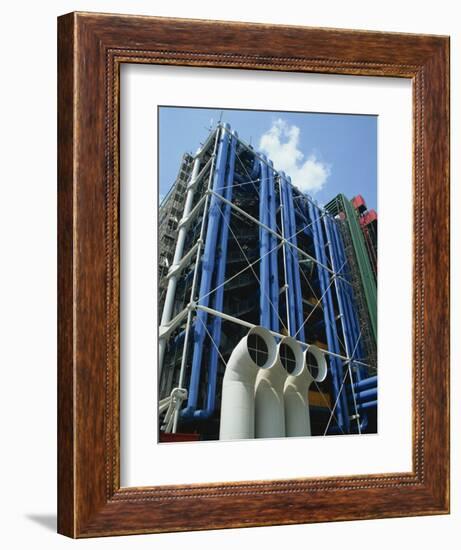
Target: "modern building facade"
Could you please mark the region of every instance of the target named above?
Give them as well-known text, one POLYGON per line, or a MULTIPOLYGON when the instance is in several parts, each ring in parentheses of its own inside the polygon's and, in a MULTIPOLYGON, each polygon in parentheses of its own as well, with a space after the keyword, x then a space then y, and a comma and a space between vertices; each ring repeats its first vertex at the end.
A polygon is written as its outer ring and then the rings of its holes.
MULTIPOLYGON (((265 327, 279 342, 289 335, 309 357, 307 366, 314 380, 309 389, 308 404, 312 435, 376 432, 377 384, 376 353, 376 278, 373 272, 365 273, 355 231, 348 219, 352 205, 343 195, 324 208, 292 185, 289 175, 275 170, 272 162, 238 137, 227 124, 218 124, 194 157, 185 155, 178 178, 159 211, 159 392, 160 440, 167 440, 165 433, 173 432, 173 439, 218 439, 220 421, 223 378, 231 354, 241 340, 256 327, 265 327), (320 383, 314 381, 320 365, 314 347, 326 357, 327 375, 320 383)), ((282 359, 283 368, 290 374, 294 368, 295 358, 286 346, 282 359)), ((266 354, 254 344, 251 353, 266 354)))

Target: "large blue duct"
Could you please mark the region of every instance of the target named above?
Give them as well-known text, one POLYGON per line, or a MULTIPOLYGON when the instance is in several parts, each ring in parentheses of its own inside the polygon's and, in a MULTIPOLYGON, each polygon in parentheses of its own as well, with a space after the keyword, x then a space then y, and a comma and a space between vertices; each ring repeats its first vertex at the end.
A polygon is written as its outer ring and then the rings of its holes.
POLYGON ((368 389, 356 391, 355 395, 357 402, 363 402, 378 398, 377 397, 377 387, 376 387, 368 389))
MULTIPOLYGON (((271 251, 269 255, 270 261, 270 283, 271 291, 270 293, 272 305, 271 312, 271 329, 279 333, 279 316, 278 312, 279 308, 279 288, 278 265, 278 251, 277 247, 278 241, 276 235, 270 234, 269 236, 270 242, 269 247, 271 251)), ((271 230, 277 233, 276 212, 277 207, 276 202, 276 196, 275 181, 272 161, 269 161, 268 174, 268 195, 269 209, 268 224, 271 230)))
POLYGON ((366 378, 361 381, 354 384, 354 388, 358 390, 368 389, 372 387, 377 387, 377 376, 371 376, 373 377, 366 378))
MULTIPOLYGON (((222 319, 218 316, 213 316, 211 334, 212 341, 209 353, 209 362, 207 388, 206 408, 201 410, 196 410, 194 416, 198 418, 208 418, 214 413, 216 397, 216 387, 218 367, 218 350, 221 342, 222 326, 222 319)), ((225 279, 228 239, 231 215, 231 206, 225 202, 222 207, 222 219, 218 249, 217 254, 217 264, 215 282, 216 291, 213 294, 213 308, 217 311, 222 311, 224 295, 224 284, 225 279)), ((224 189, 217 189, 217 192, 223 195, 228 201, 232 200, 235 160, 237 141, 237 134, 233 133, 236 135, 231 136, 230 150, 227 174, 224 189)))
POLYGON ((349 353, 356 352, 355 350, 359 334, 357 330, 358 325, 352 311, 348 293, 348 284, 342 279, 346 277, 345 270, 346 262, 342 247, 339 241, 338 229, 335 222, 329 220, 324 222, 329 229, 328 238, 331 244, 331 248, 332 252, 335 257, 335 263, 338 274, 342 276, 337 278, 337 282, 339 290, 341 303, 341 313, 344 317, 344 322, 346 330, 349 353))
MULTIPOLYGON (((343 380, 344 376, 343 362, 337 358, 333 358, 332 361, 334 363, 337 376, 337 389, 334 384, 334 398, 337 402, 343 415, 344 427, 345 432, 348 433, 350 429, 350 422, 348 408, 347 398, 343 380)), ((331 275, 325 267, 321 269, 325 283, 326 302, 329 313, 329 322, 332 334, 332 347, 332 351, 340 356, 341 353, 340 344, 338 336, 335 314, 333 305, 332 292, 330 279, 331 275)), ((320 255, 318 259, 324 266, 328 265, 325 248, 325 244, 322 227, 321 219, 325 214, 317 207, 319 215, 315 219, 314 225, 317 227, 317 236, 319 243, 319 251, 320 255)))
MULTIPOLYGON (((349 354, 351 354, 351 372, 356 383, 360 383, 366 374, 366 370, 363 366, 355 364, 353 359, 363 358, 361 338, 361 334, 357 315, 352 303, 353 299, 351 285, 346 282, 343 278, 347 279, 345 266, 347 265, 342 240, 340 236, 338 226, 334 221, 330 221, 331 227, 331 235, 332 245, 340 265, 337 270, 341 276, 338 280, 338 284, 344 305, 343 309, 345 325, 347 329, 349 354)), ((369 419, 366 411, 362 409, 359 431, 367 429, 369 419)), ((354 407, 360 403, 360 396, 354 395, 354 407)))
MULTIPOLYGON (((331 300, 331 295, 329 286, 329 278, 326 269, 317 262, 317 268, 321 294, 328 348, 338 354, 338 339, 335 320, 331 300)), ((344 392, 344 399, 337 399, 341 390, 342 377, 341 379, 342 367, 341 362, 337 357, 330 356, 330 361, 332 384, 332 390, 334 402, 337 402, 337 412, 336 417, 338 426, 341 432, 349 431, 349 419, 347 409, 347 400, 344 392)), ((315 253, 317 260, 325 266, 326 262, 324 247, 323 237, 319 220, 321 213, 318 207, 314 208, 313 204, 307 200, 309 214, 313 235, 315 253)))
MULTIPOLYGON (((212 194, 208 214, 208 222, 205 243, 205 247, 201 263, 201 277, 198 301, 198 305, 208 306, 213 275, 216 259, 216 246, 219 229, 222 222, 221 207, 222 200, 212 194)), ((186 418, 192 417, 197 407, 198 396, 203 350, 203 345, 205 338, 208 313, 198 309, 194 325, 194 339, 193 354, 188 396, 187 407, 181 411, 182 416, 186 418)), ((218 193, 224 186, 229 140, 229 133, 222 127, 218 146, 213 185, 213 191, 218 193)))
MULTIPOLYGON (((354 332, 354 326, 351 318, 344 287, 345 283, 340 277, 336 277, 335 282, 336 293, 339 312, 347 354, 351 359, 356 353, 356 342, 354 332)), ((345 266, 341 262, 340 254, 333 221, 328 216, 324 216, 323 219, 331 261, 332 267, 336 274, 344 276, 343 270, 345 266)), ((352 406, 355 410, 357 403, 357 396, 353 394, 352 406)), ((353 369, 349 364, 349 372, 351 379, 351 383, 353 383, 353 369)), ((361 426, 357 428, 361 431, 361 426)), ((359 419, 356 423, 360 424, 359 419)))
MULTIPOLYGON (((305 336, 303 310, 303 300, 301 287, 299 259, 297 250, 291 247, 288 247, 292 265, 294 289, 294 301, 296 324, 296 330, 294 334, 300 341, 305 342, 305 336)), ((288 183, 286 191, 287 199, 287 214, 289 218, 290 233, 288 239, 291 244, 297 247, 297 230, 295 212, 293 197, 293 188, 291 184, 291 179, 287 178, 288 183)))
MULTIPOLYGON (((341 279, 339 280, 345 299, 346 311, 348 318, 348 322, 353 338, 352 352, 355 348, 354 359, 363 359, 363 348, 361 340, 361 334, 359 322, 356 312, 351 285, 341 279)), ((347 262, 344 250, 344 245, 341 238, 337 224, 333 222, 332 227, 333 230, 332 234, 338 253, 339 260, 342 267, 341 271, 341 275, 350 282, 350 278, 348 277, 346 268, 347 262)), ((358 367, 358 378, 361 379, 367 374, 363 367, 358 367)))
MULTIPOLYGON (((260 263, 260 274, 259 278, 260 282, 260 325, 269 329, 271 328, 271 307, 270 268, 270 259, 269 255, 270 247, 270 235, 266 228, 260 226, 259 231, 260 263)), ((270 223, 269 196, 269 186, 267 165, 264 161, 260 161, 260 175, 259 208, 259 216, 261 223, 268 227, 270 223)))
MULTIPOLYGON (((346 350, 351 354, 354 349, 354 344, 352 330, 348 313, 344 301, 343 288, 341 285, 342 281, 336 276, 335 284, 339 313, 343 330, 343 334, 345 341, 346 350)), ((331 262, 332 269, 338 275, 341 267, 335 240, 333 236, 333 230, 330 226, 331 222, 329 216, 323 216, 323 220, 331 262)))
MULTIPOLYGON (((295 306, 295 292, 293 267, 291 247, 289 245, 285 245, 285 253, 286 259, 285 263, 286 277, 286 283, 288 287, 285 292, 285 296, 288 303, 288 319, 289 335, 294 337, 297 331, 297 320, 295 306)), ((280 172, 281 201, 282 211, 282 220, 285 239, 290 242, 289 239, 292 230, 291 228, 289 207, 288 188, 286 177, 284 172, 280 172)))

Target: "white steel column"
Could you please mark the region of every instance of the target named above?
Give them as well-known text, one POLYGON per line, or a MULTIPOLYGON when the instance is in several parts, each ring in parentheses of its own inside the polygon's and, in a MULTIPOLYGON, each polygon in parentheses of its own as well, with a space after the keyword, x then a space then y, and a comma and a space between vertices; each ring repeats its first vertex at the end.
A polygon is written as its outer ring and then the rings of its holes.
POLYGON ((291 335, 290 317, 289 302, 288 293, 292 291, 289 287, 287 279, 287 258, 286 245, 291 243, 287 240, 285 236, 284 223, 284 203, 282 189, 282 175, 278 174, 279 200, 280 205, 281 227, 282 249, 283 254, 284 276, 284 290, 285 294, 286 310, 287 322, 286 324, 288 332, 288 335, 291 335))
MULTIPOLYGON (((187 307, 188 311, 185 332, 185 336, 180 371, 178 387, 182 389, 184 384, 188 346, 189 340, 189 334, 192 322, 192 315, 194 311, 193 306, 197 282, 198 270, 205 235, 206 219, 206 214, 208 210, 208 205, 210 198, 210 191, 213 179, 218 144, 222 129, 218 125, 215 135, 213 150, 210 160, 211 161, 210 170, 205 197, 204 212, 202 221, 195 262, 193 279, 191 288, 190 303, 187 307)), ((172 432, 176 434, 177 430, 179 417, 179 411, 176 411, 174 415, 173 427, 172 432)))
MULTIPOLYGON (((201 161, 201 148, 196 152, 191 178, 188 186, 184 209, 182 218, 179 223, 179 228, 174 257, 170 271, 176 270, 180 263, 183 255, 185 239, 187 234, 187 220, 192 209, 192 205, 195 191, 196 180, 198 175, 201 161)), ((159 380, 161 375, 167 338, 161 333, 167 329, 169 321, 170 322, 174 304, 178 277, 178 273, 173 273, 169 279, 166 293, 159 334, 159 347, 158 364, 159 380)))

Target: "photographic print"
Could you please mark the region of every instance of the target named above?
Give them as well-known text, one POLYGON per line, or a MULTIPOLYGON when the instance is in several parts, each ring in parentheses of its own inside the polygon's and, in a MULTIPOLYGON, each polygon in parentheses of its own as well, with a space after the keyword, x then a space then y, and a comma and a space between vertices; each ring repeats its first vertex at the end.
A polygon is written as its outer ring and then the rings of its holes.
POLYGON ((377 433, 377 265, 377 116, 281 112, 159 106, 158 310, 159 314, 159 442, 222 440, 364 434, 377 433))

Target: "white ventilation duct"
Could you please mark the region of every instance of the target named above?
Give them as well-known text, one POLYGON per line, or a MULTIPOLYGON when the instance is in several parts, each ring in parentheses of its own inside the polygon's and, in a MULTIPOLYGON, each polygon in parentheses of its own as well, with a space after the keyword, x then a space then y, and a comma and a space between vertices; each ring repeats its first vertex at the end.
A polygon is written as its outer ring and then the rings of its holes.
POLYGON ((285 437, 285 417, 284 394, 284 386, 288 376, 301 371, 304 365, 304 356, 300 345, 292 337, 283 337, 277 347, 277 360, 268 368, 259 370, 256 378, 255 395, 255 438, 272 438, 285 437))
POLYGON ((304 353, 304 359, 302 369, 289 375, 285 381, 284 390, 285 416, 286 437, 311 436, 311 430, 308 395, 309 388, 313 381, 318 383, 324 381, 327 375, 327 366, 324 354, 318 347, 311 345, 304 353))
POLYGON ((267 329, 259 326, 250 329, 247 335, 241 339, 229 358, 223 380, 221 409, 220 432, 220 440, 253 439, 255 435, 255 383, 257 374, 260 369, 270 369, 277 359, 277 346, 274 338, 267 329))

